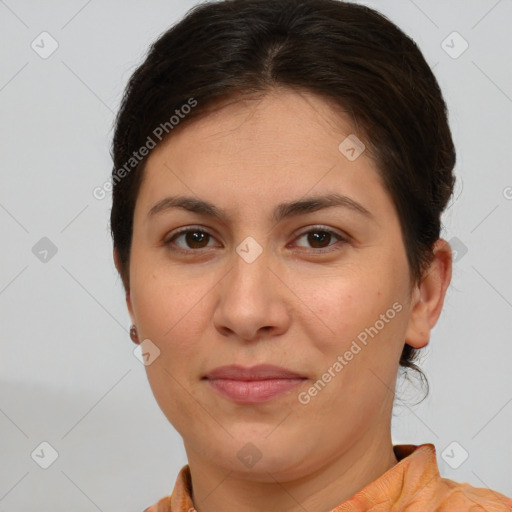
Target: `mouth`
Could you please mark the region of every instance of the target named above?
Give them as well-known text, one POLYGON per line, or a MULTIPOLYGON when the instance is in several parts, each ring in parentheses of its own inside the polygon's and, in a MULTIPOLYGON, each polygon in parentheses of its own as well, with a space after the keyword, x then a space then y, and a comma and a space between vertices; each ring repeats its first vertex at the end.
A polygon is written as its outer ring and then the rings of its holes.
POLYGON ((214 390, 224 397, 238 403, 253 404, 266 402, 283 394, 304 382, 308 378, 293 371, 272 365, 261 365, 250 367, 244 367, 236 365, 218 367, 203 377, 214 390))
POLYGON ((254 404, 268 401, 291 390, 303 382, 307 379, 299 379, 277 379, 253 380, 213 379, 208 381, 212 388, 223 396, 235 402, 249 404, 254 404))
POLYGON ((305 376, 291 370, 273 365, 267 364, 262 364, 250 367, 246 367, 239 365, 230 365, 219 367, 211 371, 202 378, 213 379, 231 379, 243 381, 263 380, 274 379, 298 379, 305 378, 305 376))

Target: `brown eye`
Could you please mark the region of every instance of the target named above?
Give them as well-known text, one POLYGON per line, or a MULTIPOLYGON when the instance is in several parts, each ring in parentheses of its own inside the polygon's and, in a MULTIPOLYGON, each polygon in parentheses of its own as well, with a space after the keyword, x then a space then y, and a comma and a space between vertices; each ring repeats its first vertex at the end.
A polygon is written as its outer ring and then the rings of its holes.
MULTIPOLYGON (((305 239, 309 247, 313 249, 322 249, 331 247, 336 244, 331 242, 334 240, 335 243, 336 241, 347 242, 347 239, 332 230, 323 228, 323 229, 316 228, 303 233, 299 236, 297 240, 305 239)), ((303 245, 297 244, 301 247, 308 247, 303 245)))
POLYGON ((313 232, 308 232, 307 237, 308 243, 310 243, 312 247, 317 248, 322 248, 328 246, 330 241, 332 237, 332 234, 325 231, 315 231, 313 232))
POLYGON ((199 231, 189 231, 185 233, 185 240, 187 245, 191 248, 201 248, 205 246, 204 243, 208 241, 209 237, 207 233, 199 231))
POLYGON ((208 232, 197 228, 188 228, 180 231, 165 242, 165 245, 171 246, 176 245, 179 249, 186 250, 202 249, 207 247, 212 237, 208 232), (181 240, 183 241, 177 244, 177 240, 181 240))

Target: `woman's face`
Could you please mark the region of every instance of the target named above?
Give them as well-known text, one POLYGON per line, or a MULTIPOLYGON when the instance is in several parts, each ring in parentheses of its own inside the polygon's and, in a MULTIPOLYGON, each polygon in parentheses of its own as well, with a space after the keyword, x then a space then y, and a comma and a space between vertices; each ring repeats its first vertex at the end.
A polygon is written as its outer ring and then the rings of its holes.
POLYGON ((255 479, 267 480, 268 472, 283 479, 306 475, 358 445, 362 448, 377 439, 389 440, 390 419, 399 358, 408 334, 415 293, 411 293, 408 264, 397 213, 369 155, 347 138, 355 129, 318 96, 277 89, 258 100, 232 102, 176 132, 150 155, 135 209, 130 268, 128 306, 141 340, 149 339, 148 352, 159 355, 146 368, 151 388, 162 411, 182 436, 189 459, 212 465, 255 479), (230 398, 218 392, 205 376, 217 367, 233 364, 249 367, 259 364, 275 364, 303 377, 285 392, 259 402, 230 398), (168 204, 151 213, 153 207, 172 195, 210 203, 222 216, 168 204), (336 206, 320 207, 327 196, 342 198, 336 206), (300 208, 300 203, 317 197, 316 207, 300 208), (174 236, 179 229, 188 227, 192 232, 174 236))

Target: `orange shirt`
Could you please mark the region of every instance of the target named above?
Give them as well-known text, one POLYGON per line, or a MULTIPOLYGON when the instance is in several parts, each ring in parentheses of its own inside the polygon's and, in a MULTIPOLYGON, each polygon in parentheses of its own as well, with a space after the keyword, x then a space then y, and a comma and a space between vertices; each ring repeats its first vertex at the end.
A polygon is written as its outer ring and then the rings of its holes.
MULTIPOLYGON (((374 481, 366 486, 352 497, 335 508, 330 512, 508 512, 512 511, 512 499, 495 491, 485 488, 477 488, 465 483, 460 483, 440 477, 438 469, 434 444, 423 444, 421 445, 397 445, 393 447, 398 463, 374 481)), ((191 497, 191 478, 189 466, 185 465, 181 470, 177 478, 173 492, 143 512, 194 512, 194 506, 191 497)))

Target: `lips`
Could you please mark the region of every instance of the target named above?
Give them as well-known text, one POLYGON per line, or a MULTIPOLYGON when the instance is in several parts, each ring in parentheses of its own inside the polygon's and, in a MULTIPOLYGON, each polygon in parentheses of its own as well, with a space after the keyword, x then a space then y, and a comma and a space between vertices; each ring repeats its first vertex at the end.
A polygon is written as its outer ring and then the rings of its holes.
POLYGON ((215 391, 227 399, 240 404, 259 404, 273 399, 285 394, 303 383, 308 378, 290 370, 272 365, 259 365, 251 367, 245 367, 237 365, 218 367, 203 377, 215 391))
POLYGON ((300 374, 284 368, 267 364, 263 364, 250 367, 245 367, 238 365, 231 365, 219 367, 208 373, 204 378, 211 380, 220 379, 228 379, 240 381, 258 381, 274 379, 305 379, 306 377, 300 374))

